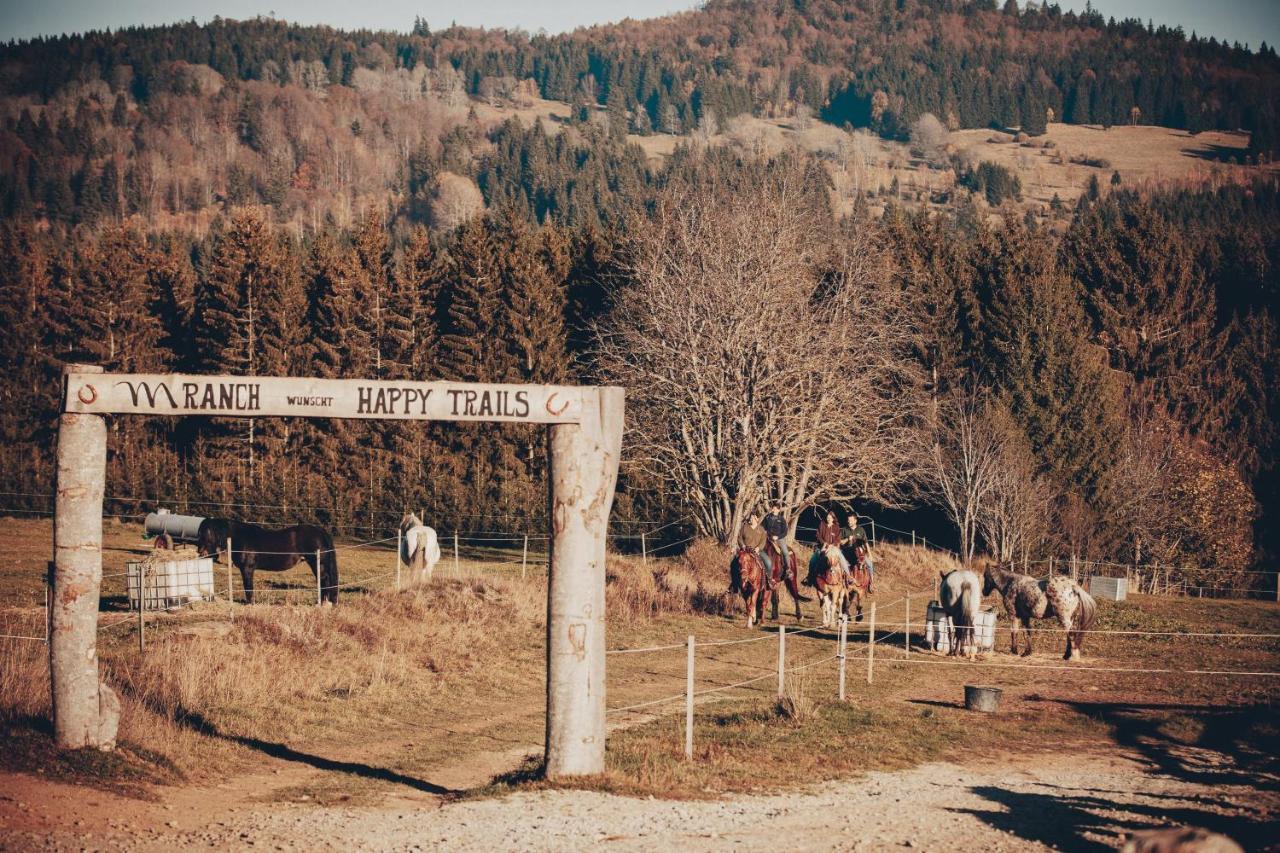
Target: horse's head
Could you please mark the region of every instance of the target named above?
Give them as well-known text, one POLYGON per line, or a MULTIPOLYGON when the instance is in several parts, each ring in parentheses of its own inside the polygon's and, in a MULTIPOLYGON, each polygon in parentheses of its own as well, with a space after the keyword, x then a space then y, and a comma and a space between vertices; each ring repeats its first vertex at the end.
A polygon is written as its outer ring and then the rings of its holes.
POLYGON ((407 512, 402 518, 400 527, 402 531, 406 531, 416 527, 423 526, 422 522, 413 512, 407 512))
POLYGON ((987 596, 998 590, 998 586, 992 571, 992 567, 988 566, 984 571, 984 580, 983 595, 987 596))
POLYGON ((217 554, 220 548, 225 544, 229 531, 229 523, 223 519, 206 518, 201 522, 197 535, 197 549, 200 557, 206 557, 217 554))

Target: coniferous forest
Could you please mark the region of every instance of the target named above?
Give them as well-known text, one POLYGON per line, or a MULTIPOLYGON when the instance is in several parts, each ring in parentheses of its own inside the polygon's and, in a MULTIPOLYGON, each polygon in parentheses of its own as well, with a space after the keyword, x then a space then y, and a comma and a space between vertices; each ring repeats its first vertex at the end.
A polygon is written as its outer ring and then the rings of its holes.
MULTIPOLYGON (((550 36, 415 25, 408 34, 301 27, 270 19, 185 24, 19 42, 0 47, 0 364, 0 504, 13 511, 48 508, 61 365, 86 360, 114 371, 587 383, 616 375, 601 360, 601 327, 620 321, 621 296, 640 279, 663 212, 690 198, 713 212, 752 202, 804 209, 803 266, 818 284, 807 303, 770 307, 762 323, 802 325, 843 281, 875 293, 862 307, 867 336, 896 331, 886 350, 903 368, 879 390, 919 447, 894 465, 893 486, 834 489, 827 496, 870 508, 943 507, 926 459, 944 443, 948 415, 975 399, 1006 467, 1035 488, 1018 512, 1042 521, 1018 534, 1032 553, 1197 566, 1214 583, 1248 584, 1245 571, 1277 558, 1280 511, 1280 184, 1269 164, 1276 150, 1280 63, 1272 46, 1250 50, 1146 23, 979 0, 837 0, 755 3, 714 1, 695 12, 550 36), (693 133, 740 117, 806 116, 903 140, 926 112, 950 128, 1016 128, 1034 138, 1051 122, 1249 131, 1248 170, 1220 180, 1138 186, 1093 184, 1077 203, 1030 217, 1014 206, 1017 177, 979 166, 960 176, 961 192, 941 206, 859 202, 839 214, 826 203, 829 175, 815 154, 698 143, 693 133), (559 128, 514 115, 534 98, 568 102, 573 115, 559 128), (690 133, 665 160, 649 158, 634 137, 690 133)), ((118 418, 112 421, 107 491, 121 514, 151 507, 156 499, 242 506, 245 515, 271 521, 313 519, 350 532, 389 529, 409 505, 449 529, 526 528, 541 519, 545 498, 543 433, 498 425, 118 418)), ((688 519, 689 492, 638 463, 624 468, 617 513, 623 521, 688 519)), ((994 528, 980 534, 984 549, 1002 551, 1006 537, 994 528)), ((671 536, 718 533, 686 520, 671 536)), ((727 490, 745 496, 759 485, 728 481, 727 490)))

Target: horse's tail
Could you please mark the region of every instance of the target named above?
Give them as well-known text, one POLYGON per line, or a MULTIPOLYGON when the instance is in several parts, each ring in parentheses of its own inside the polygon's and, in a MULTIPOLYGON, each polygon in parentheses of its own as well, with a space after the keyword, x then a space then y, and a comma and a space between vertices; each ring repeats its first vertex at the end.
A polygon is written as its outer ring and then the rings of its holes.
POLYGON ((1097 619, 1097 605, 1095 600, 1083 587, 1077 586, 1078 605, 1073 629, 1074 637, 1074 647, 1082 648, 1085 637, 1085 633, 1092 629, 1097 619))
POLYGON ((961 590, 959 598, 959 617, 957 626, 957 645, 963 648, 971 644, 976 644, 975 629, 979 613, 981 598, 972 581, 966 578, 961 584, 961 590))
POLYGON ((441 560, 441 550, 437 533, 433 528, 427 527, 426 532, 427 542, 426 546, 427 550, 427 561, 429 566, 433 566, 441 560))
POLYGON ((322 546, 319 565, 317 571, 321 578, 322 592, 322 599, 333 604, 337 604, 339 577, 336 550, 331 536, 326 531, 322 538, 322 546))

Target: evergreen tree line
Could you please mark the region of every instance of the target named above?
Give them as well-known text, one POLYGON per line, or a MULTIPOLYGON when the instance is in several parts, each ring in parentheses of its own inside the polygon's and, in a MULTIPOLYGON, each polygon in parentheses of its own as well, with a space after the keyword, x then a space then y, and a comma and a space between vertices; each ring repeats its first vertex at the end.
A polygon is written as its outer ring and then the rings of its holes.
MULTIPOLYGON (((570 234, 511 215, 477 218, 458 230, 447 246, 436 245, 420 227, 395 246, 381 216, 369 214, 351 231, 326 230, 300 245, 269 224, 260 210, 244 208, 227 215, 204 241, 142 234, 119 226, 67 245, 24 222, 5 222, 0 238, 6 265, 0 290, 0 319, 11 331, 1 343, 6 371, 0 386, 0 466, 8 491, 22 495, 49 494, 53 484, 52 454, 61 364, 82 360, 121 372, 191 371, 200 373, 549 383, 571 380, 569 279, 576 259, 598 250, 574 244, 570 234)), ((444 528, 471 528, 481 517, 510 516, 512 530, 543 514, 542 433, 536 429, 493 425, 358 422, 298 419, 116 419, 112 421, 108 478, 110 496, 210 502, 192 508, 210 515, 222 502, 249 505, 243 515, 274 521, 312 519, 346 530, 385 530, 405 508, 424 510, 444 528)), ((153 508, 153 500, 111 503, 117 513, 153 508)), ((48 501, 6 496, 4 505, 44 509, 48 501)))
POLYGON ((1190 130, 1248 128, 1254 135, 1254 154, 1271 156, 1279 143, 1276 93, 1280 88, 1280 59, 1265 43, 1256 51, 1133 20, 1105 20, 1096 11, 1064 12, 1056 5, 998 8, 989 0, 821 0, 778 4, 717 0, 692 15, 618 24, 556 36, 451 28, 435 33, 421 20, 406 34, 297 26, 271 19, 180 24, 14 42, 0 49, 6 67, 5 94, 50 98, 69 84, 97 78, 143 102, 159 94, 186 92, 192 81, 180 64, 207 65, 228 80, 353 86, 361 69, 451 68, 471 95, 493 90, 494 81, 534 80, 542 97, 605 106, 635 133, 688 131, 708 116, 721 121, 740 113, 789 114, 799 105, 825 112, 827 119, 904 138, 912 122, 928 111, 960 127, 1015 126, 1041 133, 1049 110, 1058 121, 1110 125, 1135 121, 1190 130))
MULTIPOLYGON (((1255 520, 1260 554, 1275 553, 1280 407, 1275 308, 1280 280, 1280 190, 1262 180, 1251 185, 1147 194, 1122 189, 1084 199, 1063 237, 1014 219, 992 228, 975 216, 907 213, 891 205, 881 220, 861 219, 848 227, 881 234, 919 332, 916 358, 934 400, 977 386, 1008 413, 1054 499, 1040 548, 1095 558, 1189 560, 1238 570, 1253 560, 1255 520), (1145 521, 1136 533, 1138 485, 1161 484, 1161 501, 1140 494, 1145 521)), ((610 288, 627 286, 625 233, 645 225, 646 204, 562 226, 564 195, 540 196, 493 173, 509 204, 440 237, 419 228, 390 228, 381 212, 364 216, 351 229, 327 228, 301 241, 252 207, 233 210, 203 239, 109 227, 98 232, 45 230, 28 220, 7 221, 0 230, 0 346, 7 369, 0 379, 0 470, 13 493, 4 505, 43 510, 49 503, 20 495, 50 493, 60 365, 84 359, 114 370, 530 382, 591 380, 591 323, 608 308, 610 288)), ((507 529, 535 526, 544 512, 542 433, 508 426, 271 419, 138 419, 112 419, 109 495, 247 504, 244 515, 272 521, 316 520, 347 531, 386 530, 406 506, 423 510, 444 529, 468 529, 500 518, 507 529)), ((651 193, 690 187, 732 198, 751 174, 783 165, 715 149, 681 154, 651 193)), ((682 515, 682 496, 664 495, 634 471, 624 477, 619 514, 674 521, 682 515)), ((113 511, 136 512, 150 503, 124 503, 113 511)), ((820 182, 821 170, 810 162, 807 181, 820 182)))

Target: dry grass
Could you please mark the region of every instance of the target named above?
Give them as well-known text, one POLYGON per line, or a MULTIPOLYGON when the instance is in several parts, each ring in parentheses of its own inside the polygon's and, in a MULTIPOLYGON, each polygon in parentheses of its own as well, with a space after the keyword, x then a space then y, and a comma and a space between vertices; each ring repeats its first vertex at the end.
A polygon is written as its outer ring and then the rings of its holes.
MULTIPOLYGON (((0 765, 114 788, 225 776, 253 762, 263 741, 339 760, 358 760, 418 779, 472 754, 542 741, 546 577, 463 562, 463 577, 452 577, 446 562, 430 585, 344 596, 339 606, 237 606, 234 624, 228 623, 225 602, 149 619, 147 654, 139 657, 131 624, 104 632, 101 650, 105 673, 122 695, 121 748, 112 758, 49 750, 47 652, 41 643, 0 642, 0 765)), ((901 634, 877 653, 876 685, 867 687, 857 662, 849 675, 850 704, 833 703, 835 662, 791 673, 781 709, 771 679, 708 700, 697 717, 696 762, 684 763, 677 717, 616 717, 639 727, 611 734, 607 777, 588 784, 629 793, 696 796, 789 785, 967 754, 957 742, 975 719, 955 707, 963 682, 976 678, 1005 688, 1008 714, 990 722, 975 745, 1001 751, 1115 734, 1115 725, 1072 703, 1083 694, 1096 701, 1171 701, 1214 707, 1274 702, 1276 687, 1264 681, 1181 680, 1164 675, 1031 673, 952 666, 902 665, 901 634)), ((712 543, 696 543, 683 558, 662 561, 610 555, 607 587, 610 648, 679 643, 691 632, 700 641, 742 639, 741 601, 726 597, 728 555, 712 543)), ((1103 626, 1131 630, 1280 631, 1280 607, 1262 603, 1141 598, 1102 609, 1103 626)), ((1275 670, 1280 643, 1245 639, 1189 644, 1176 637, 1091 639, 1089 663, 1275 670)), ((903 593, 915 594, 911 615, 918 640, 924 593, 954 560, 924 549, 881 544, 877 574, 882 627, 907 615, 903 593)), ((609 658, 609 705, 616 707, 681 692, 684 683, 683 651, 609 658)), ((777 643, 767 641, 699 651, 698 688, 732 683, 773 670, 777 643)), ((329 773, 307 787, 271 794, 316 802, 376 800, 390 784, 329 773)), ((787 636, 792 666, 831 656, 835 636, 819 631, 787 636)), ((1192 738, 1200 723, 1192 717, 1167 722, 1167 736, 1192 738)), ((1061 648, 1055 635, 1046 635, 1038 663, 1056 663, 1061 648)), ((865 643, 865 623, 850 634, 853 654, 865 643)), ((108 533, 127 543, 137 530, 121 529, 108 533)), ((374 554, 366 571, 380 569, 382 555, 374 554)), ((0 523, 0 545, 14 532, 0 523)), ((34 625, 40 610, 20 611, 34 625)), ((47 553, 47 542, 27 546, 47 553)))

